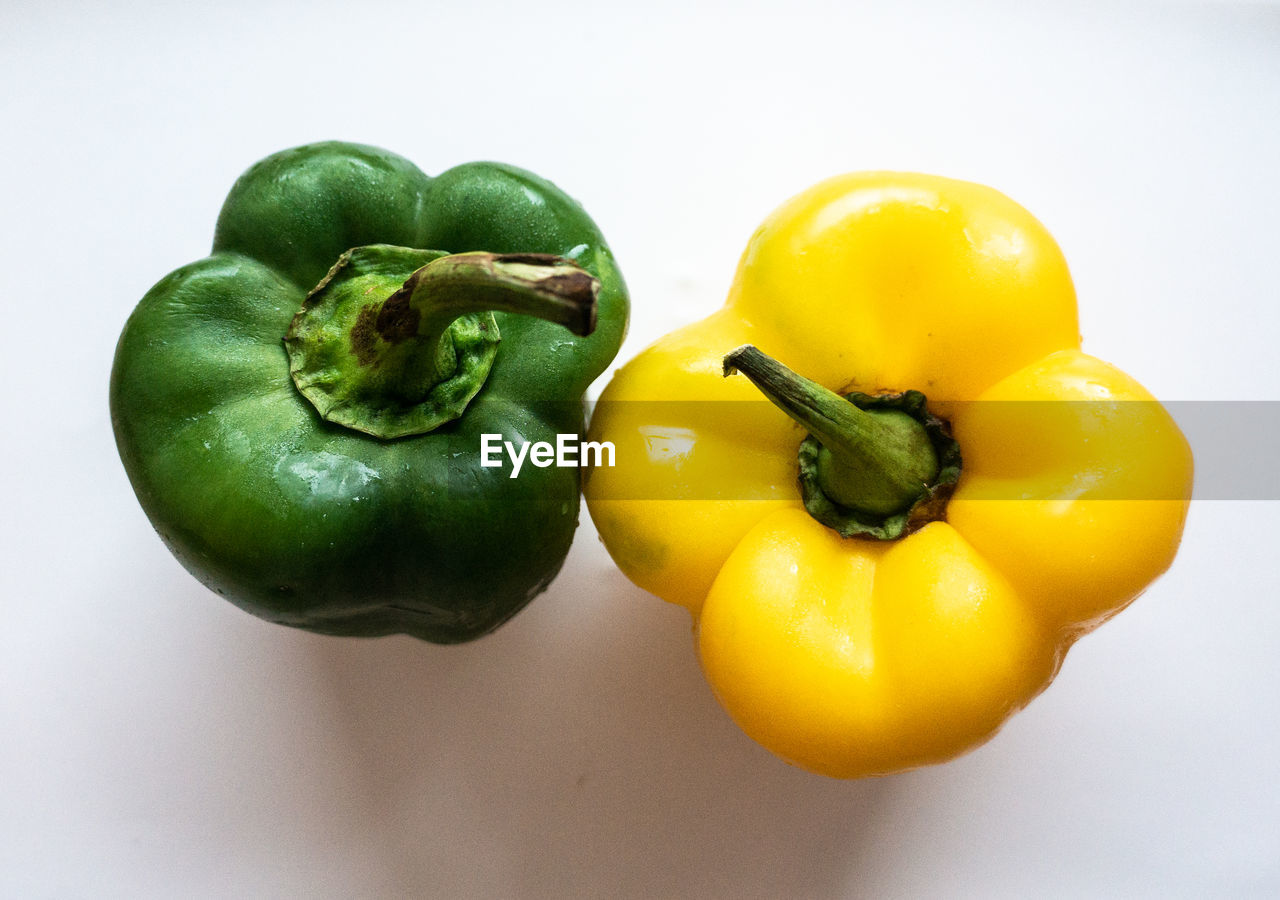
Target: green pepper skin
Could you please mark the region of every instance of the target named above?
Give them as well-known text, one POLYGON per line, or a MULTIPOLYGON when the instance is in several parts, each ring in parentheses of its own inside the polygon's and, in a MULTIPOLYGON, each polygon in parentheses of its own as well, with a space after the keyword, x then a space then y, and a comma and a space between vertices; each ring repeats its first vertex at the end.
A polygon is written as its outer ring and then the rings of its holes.
POLYGON ((600 232, 579 205, 549 183, 519 169, 492 163, 465 164, 431 179, 401 157, 376 148, 331 142, 284 151, 255 164, 236 182, 219 216, 212 254, 166 276, 143 297, 120 336, 112 372, 109 403, 119 452, 141 505, 169 549, 200 581, 238 606, 267 620, 328 634, 370 636, 402 632, 440 644, 467 641, 494 630, 548 586, 562 565, 578 525, 579 470, 525 465, 514 479, 509 469, 480 466, 481 434, 501 433, 506 441, 555 441, 557 433, 583 432, 583 392, 616 355, 626 328, 628 301, 625 285, 600 232), (425 434, 387 441, 326 422, 294 387, 282 338, 306 296, 345 250, 376 243, 453 252, 544 253, 571 258, 601 281, 596 332, 584 339, 539 318, 496 312, 502 339, 490 377, 460 419, 425 434))

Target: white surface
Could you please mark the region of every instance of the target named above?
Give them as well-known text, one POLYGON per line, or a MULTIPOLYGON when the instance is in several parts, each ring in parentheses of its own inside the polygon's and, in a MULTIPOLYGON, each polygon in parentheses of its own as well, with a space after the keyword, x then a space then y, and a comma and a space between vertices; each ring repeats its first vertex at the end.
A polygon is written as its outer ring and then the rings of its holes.
POLYGON ((500 158, 541 172, 582 200, 609 236, 634 293, 634 323, 620 363, 660 334, 719 306, 744 242, 771 207, 821 177, 858 168, 920 169, 991 183, 1029 207, 1058 236, 1076 275, 1087 350, 1122 365, 1164 399, 1278 399, 1276 261, 1280 238, 1280 14, 1275 6, 996 8, 960 13, 940 4, 869 13, 789 1, 784 14, 749 8, 520 4, 520 12, 458 3, 306 8, 279 3, 136 4, 118 11, 62 3, 7 3, 0 11, 0 243, 5 249, 3 628, 0 632, 0 895, 20 897, 329 896, 1256 896, 1280 893, 1280 584, 1274 547, 1280 503, 1195 503, 1178 562, 1133 608, 1076 647, 1053 687, 984 748, 950 765, 881 780, 842 784, 790 769, 744 738, 721 713, 698 674, 686 614, 632 587, 612 566, 587 521, 553 589, 499 633, 469 647, 329 639, 259 623, 202 589, 166 553, 133 499, 111 439, 105 391, 115 336, 135 301, 163 273, 205 253, 221 198, 242 168, 273 150, 331 136, 384 145, 435 171, 474 158, 500 158))

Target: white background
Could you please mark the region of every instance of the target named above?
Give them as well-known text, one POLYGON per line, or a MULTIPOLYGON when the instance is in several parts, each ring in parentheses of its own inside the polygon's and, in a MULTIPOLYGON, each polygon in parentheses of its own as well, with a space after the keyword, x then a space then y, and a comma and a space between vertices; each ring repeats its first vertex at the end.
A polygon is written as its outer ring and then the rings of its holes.
POLYGON ((760 219, 782 200, 825 176, 861 168, 918 169, 991 183, 1030 208, 1060 240, 1077 280, 1086 350, 1121 365, 1165 400, 1278 399, 1276 262, 1280 249, 1280 11, 1274 6, 899 6, 875 12, 789 1, 776 7, 571 4, 364 3, 359 9, 263 2, 89 5, 6 1, 0 11, 0 238, 3 268, 3 626, 0 630, 0 895, 23 897, 327 896, 566 897, 1262 896, 1280 892, 1280 586, 1275 549, 1280 503, 1195 502, 1177 563, 1136 605, 1075 648, 1055 684, 985 747, 944 767, 849 784, 794 771, 748 741, 722 714, 698 673, 687 615, 628 584, 584 521, 564 572, 548 593, 498 633, 475 644, 445 649, 405 639, 332 640, 257 622, 201 588, 165 551, 135 502, 111 441, 106 385, 116 335, 135 302, 160 275, 206 252, 222 196, 248 163, 283 147, 331 137, 385 145, 433 172, 478 157, 514 162, 551 178, 583 202, 608 235, 634 294, 633 329, 618 361, 721 304, 740 250, 760 219))

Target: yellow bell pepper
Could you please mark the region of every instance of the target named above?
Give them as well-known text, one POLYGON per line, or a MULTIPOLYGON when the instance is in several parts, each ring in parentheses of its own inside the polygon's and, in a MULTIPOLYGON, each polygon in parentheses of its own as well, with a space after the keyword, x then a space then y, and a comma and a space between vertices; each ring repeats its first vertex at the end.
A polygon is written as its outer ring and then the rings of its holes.
POLYGON ((1189 445, 1165 409, 1132 377, 1080 351, 1075 292, 1062 253, 1042 224, 1005 196, 985 186, 911 173, 857 173, 825 181, 782 205, 752 236, 723 309, 658 341, 615 374, 595 410, 590 439, 615 443, 616 466, 592 471, 584 491, 598 531, 618 566, 636 584, 692 611, 702 667, 719 701, 746 733, 782 758, 812 771, 842 778, 884 774, 947 760, 984 742, 1052 680, 1072 642, 1129 603, 1174 560, 1187 510, 1193 469, 1189 445), (922 391, 927 412, 949 423, 953 445, 903 412, 860 410, 839 393, 885 394, 922 391), (879 540, 840 536, 844 522, 890 524, 879 540), (948 456, 959 444, 959 484, 945 483, 948 456), (840 520, 824 524, 810 510, 822 504, 840 520), (877 481, 895 488, 871 502, 877 481))

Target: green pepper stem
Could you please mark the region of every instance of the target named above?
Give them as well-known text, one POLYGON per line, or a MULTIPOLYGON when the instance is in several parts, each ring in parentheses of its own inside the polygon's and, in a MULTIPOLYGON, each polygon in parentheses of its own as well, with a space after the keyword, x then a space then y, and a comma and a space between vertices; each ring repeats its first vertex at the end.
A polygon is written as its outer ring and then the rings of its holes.
POLYGON ((749 344, 728 353, 723 360, 725 377, 739 371, 753 382, 767 398, 810 432, 823 448, 819 458, 819 484, 825 495, 840 505, 878 515, 890 515, 909 509, 926 491, 939 470, 937 454, 923 426, 906 413, 893 410, 865 411, 840 395, 792 371, 749 344))
POLYGON ((368 245, 348 250, 305 300, 285 336, 293 382, 325 420, 385 439, 423 434, 460 417, 484 385, 497 356, 501 336, 493 312, 502 311, 544 319, 585 337, 595 329, 598 280, 570 260, 543 254, 446 253, 385 245, 368 245))
POLYGON ((596 324, 596 300, 600 286, 598 280, 570 260, 546 254, 500 254, 473 252, 443 256, 418 269, 383 304, 373 325, 380 338, 393 344, 414 336, 427 347, 435 347, 436 381, 446 380, 456 368, 456 359, 448 330, 457 317, 483 311, 502 311, 532 316, 561 325, 580 337, 591 334, 596 324))

